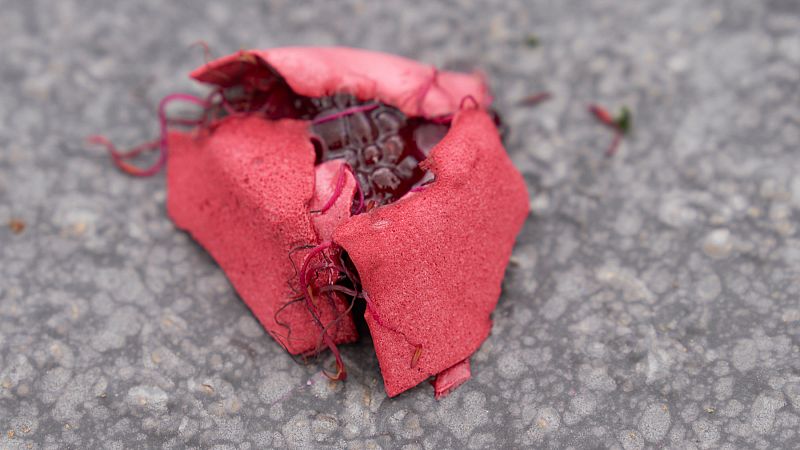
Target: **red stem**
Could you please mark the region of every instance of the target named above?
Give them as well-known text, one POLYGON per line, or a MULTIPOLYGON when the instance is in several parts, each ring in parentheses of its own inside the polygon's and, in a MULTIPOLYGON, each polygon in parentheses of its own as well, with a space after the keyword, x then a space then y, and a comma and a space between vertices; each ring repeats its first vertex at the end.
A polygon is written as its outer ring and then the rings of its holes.
POLYGON ((350 171, 355 180, 355 184, 359 195, 359 205, 354 214, 352 215, 357 215, 364 211, 365 199, 364 193, 353 169, 349 164, 344 164, 345 168, 350 171))
POLYGON ((617 153, 624 131, 606 109, 596 104, 590 104, 588 109, 600 122, 614 130, 614 137, 612 142, 605 153, 605 157, 612 157, 617 153))
POLYGON ((611 144, 605 153, 605 157, 612 157, 616 154, 620 144, 623 134, 621 130, 617 130, 615 133, 614 138, 611 144))
POLYGON ((604 124, 616 130, 619 128, 614 119, 608 111, 604 108, 598 105, 590 104, 588 109, 596 118, 604 124))

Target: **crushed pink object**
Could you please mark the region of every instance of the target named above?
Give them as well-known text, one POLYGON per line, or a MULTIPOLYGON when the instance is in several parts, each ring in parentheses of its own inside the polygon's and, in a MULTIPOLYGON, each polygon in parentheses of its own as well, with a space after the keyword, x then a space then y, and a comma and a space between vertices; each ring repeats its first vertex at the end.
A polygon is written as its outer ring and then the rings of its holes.
POLYGON ((439 373, 433 382, 435 397, 438 400, 445 397, 458 387, 467 381, 471 378, 470 363, 469 359, 466 359, 439 373))
MULTIPOLYGON (((436 71, 431 67, 399 57, 361 50, 338 48, 285 48, 272 50, 240 52, 209 63, 191 74, 197 80, 222 86, 234 86, 243 66, 259 59, 281 75, 296 94, 317 98, 345 91, 362 100, 376 100, 399 109, 409 117, 453 116, 450 130, 420 165, 435 174, 435 180, 393 202, 350 216, 358 181, 340 159, 316 164, 308 121, 231 116, 220 120, 210 129, 191 134, 169 133, 168 186, 168 210, 177 226, 190 232, 215 258, 260 322, 290 352, 296 355, 321 351, 321 331, 301 302, 293 303, 298 294, 288 281, 298 277, 295 268, 312 247, 326 241, 346 253, 357 270, 366 303, 365 319, 371 333, 388 396, 395 396, 434 375, 437 399, 469 379, 469 359, 490 332, 492 312, 500 294, 501 283, 515 239, 527 215, 529 202, 525 183, 504 150, 496 126, 486 110, 492 100, 480 76, 436 71), (461 109, 463 98, 472 97, 475 109, 461 109)), ((345 314, 330 333, 338 345, 358 338, 352 318, 345 314)), ((322 323, 333 321, 347 310, 349 303, 337 294, 333 303, 319 302, 322 323)))

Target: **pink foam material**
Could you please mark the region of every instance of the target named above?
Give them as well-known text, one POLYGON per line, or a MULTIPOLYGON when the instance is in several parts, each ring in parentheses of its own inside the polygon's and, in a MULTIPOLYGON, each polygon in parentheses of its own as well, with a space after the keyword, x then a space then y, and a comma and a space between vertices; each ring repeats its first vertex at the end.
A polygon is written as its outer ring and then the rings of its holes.
POLYGON ((471 378, 470 363, 469 359, 466 359, 439 373, 436 377, 433 383, 434 387, 435 397, 438 400, 443 398, 450 394, 450 393, 471 378))
POLYGON ((236 83, 243 70, 257 58, 265 62, 286 79, 290 87, 298 94, 310 97, 321 97, 347 91, 362 100, 376 99, 384 103, 395 106, 408 116, 434 116, 450 114, 457 110, 463 98, 471 96, 484 107, 491 105, 491 96, 480 74, 467 74, 437 70, 432 66, 394 55, 358 49, 335 47, 287 47, 264 50, 247 50, 215 60, 195 70, 190 76, 200 81, 227 87, 236 83))
MULTIPOLYGON (((251 116, 222 119, 212 132, 202 132, 198 135, 173 132, 169 136, 169 154, 167 170, 168 196, 168 213, 179 228, 186 230, 208 251, 222 268, 240 295, 268 332, 292 354, 314 353, 321 349, 321 332, 302 301, 286 304, 299 295, 289 285, 298 278, 288 256, 291 250, 299 246, 319 244, 320 240, 308 210, 315 193, 314 153, 306 122, 289 120, 269 121, 251 116)), ((350 316, 346 316, 330 331, 337 343, 353 342, 358 336, 350 316)), ((318 302, 322 323, 330 323, 347 309, 347 303, 337 296, 334 303, 318 302)), ((322 178, 326 180, 316 194, 323 195, 329 190, 330 178, 324 167, 322 178)), ((308 249, 294 253, 293 259, 299 267, 308 249)), ((328 214, 341 214, 341 207, 333 207, 328 214)), ((348 201, 343 195, 339 203, 348 201)))
POLYGON ((370 329, 388 396, 394 396, 468 358, 486 338, 491 328, 490 316, 500 295, 501 283, 515 239, 528 213, 529 199, 524 181, 505 152, 492 119, 484 110, 463 110, 456 114, 449 132, 423 164, 435 174, 435 181, 422 190, 408 194, 396 202, 354 217, 338 226, 333 240, 346 250, 357 268, 364 290, 368 295, 365 319, 370 329))

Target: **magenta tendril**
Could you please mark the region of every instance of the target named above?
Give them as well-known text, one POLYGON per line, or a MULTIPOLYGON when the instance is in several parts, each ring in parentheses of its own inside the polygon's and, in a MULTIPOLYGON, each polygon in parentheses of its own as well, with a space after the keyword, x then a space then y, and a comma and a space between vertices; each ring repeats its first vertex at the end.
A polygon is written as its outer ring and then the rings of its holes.
POLYGON ((299 275, 301 285, 306 287, 309 283, 309 280, 307 276, 307 272, 311 261, 315 256, 321 253, 325 250, 331 247, 333 243, 329 241, 326 241, 312 248, 309 252, 304 259, 299 275))
POLYGON ((158 108, 158 113, 160 128, 160 152, 159 159, 150 167, 142 170, 138 176, 151 176, 158 172, 163 167, 166 162, 168 143, 168 126, 169 122, 167 117, 166 110, 167 105, 175 101, 184 101, 195 104, 204 108, 207 107, 206 101, 190 94, 184 94, 178 93, 165 96, 160 102, 158 108))
POLYGON ((337 285, 327 285, 320 288, 320 292, 333 292, 331 291, 339 292, 352 297, 359 298, 363 298, 362 294, 352 289, 347 288, 343 286, 337 285))
POLYGON ((344 169, 345 165, 344 164, 339 167, 335 189, 332 195, 327 201, 319 210, 311 211, 313 213, 318 213, 323 214, 332 207, 340 196, 342 192, 345 182, 344 169))
POLYGON ((204 100, 192 95, 179 93, 165 96, 159 103, 158 110, 160 133, 159 139, 141 145, 127 151, 120 151, 106 138, 102 136, 89 136, 88 142, 105 146, 111 156, 114 163, 119 169, 130 175, 140 177, 146 177, 154 175, 164 166, 167 157, 168 129, 170 124, 185 124, 193 121, 180 119, 168 119, 166 112, 167 104, 177 101, 186 101, 206 108, 209 104, 204 100), (158 160, 148 167, 142 168, 125 161, 137 156, 142 153, 154 149, 160 150, 158 160))
POLYGON ((337 373, 332 375, 325 372, 326 375, 333 380, 344 380, 346 377, 346 372, 341 355, 335 343, 320 320, 318 311, 313 298, 313 287, 308 276, 309 268, 311 261, 318 255, 324 255, 324 251, 335 245, 331 241, 326 241, 311 249, 305 257, 299 273, 299 279, 307 307, 312 314, 313 319, 322 331, 322 339, 325 344, 331 351, 336 359, 337 373))
POLYGON ((480 109, 480 104, 476 99, 475 97, 471 95, 466 95, 468 96, 463 97, 459 105, 459 109, 461 110, 465 109, 467 101, 471 101, 472 102, 473 108, 471 109, 480 109))
POLYGON ((203 40, 198 40, 190 45, 189 48, 197 47, 201 47, 203 52, 204 58, 204 62, 206 66, 214 59, 208 43, 203 40))
POLYGON ((630 123, 630 113, 628 109, 624 107, 619 117, 614 118, 608 110, 601 106, 596 104, 590 104, 588 107, 589 112, 599 121, 614 131, 614 137, 610 145, 605 152, 605 156, 610 158, 615 155, 620 145, 623 136, 629 131, 630 123))
POLYGON ((314 119, 312 122, 313 125, 316 125, 339 119, 343 117, 359 113, 371 111, 378 108, 379 104, 375 103, 371 103, 373 104, 361 105, 352 107, 344 109, 335 113, 314 119))
POLYGON ((352 215, 357 215, 364 211, 365 199, 364 192, 360 184, 357 179, 354 171, 352 167, 348 164, 342 165, 347 169, 356 180, 356 187, 359 197, 359 204, 355 211, 352 215))

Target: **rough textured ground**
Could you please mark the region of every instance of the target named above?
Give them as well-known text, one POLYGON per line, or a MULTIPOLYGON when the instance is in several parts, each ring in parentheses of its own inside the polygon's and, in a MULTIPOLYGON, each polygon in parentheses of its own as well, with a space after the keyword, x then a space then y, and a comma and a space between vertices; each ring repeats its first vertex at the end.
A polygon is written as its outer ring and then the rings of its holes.
POLYGON ((795 1, 508 1, 418 2, 321 2, 300 9, 291 2, 150 1, 0 1, 0 414, 0 448, 180 447, 257 448, 269 447, 436 448, 522 447, 585 448, 798 448, 800 440, 800 153, 800 5, 795 1), (298 44, 340 44, 386 50, 449 67, 483 67, 512 130, 508 149, 529 183, 533 210, 514 253, 491 336, 473 359, 474 378, 446 400, 436 402, 428 385, 387 400, 369 341, 343 349, 351 375, 345 384, 329 384, 318 370, 325 359, 303 366, 292 361, 259 327, 210 258, 166 219, 163 175, 143 182, 116 173, 102 153, 81 143, 85 135, 103 131, 122 144, 134 144, 155 134, 153 105, 171 91, 200 91, 184 75, 203 58, 191 42, 205 39, 219 55, 241 48, 298 44), (636 128, 614 160, 601 157, 611 135, 585 112, 587 101, 633 108, 636 128), (515 107, 514 100, 542 88, 553 91, 555 99, 534 109, 515 107), (524 45, 529 32, 540 36, 537 49, 524 45))

